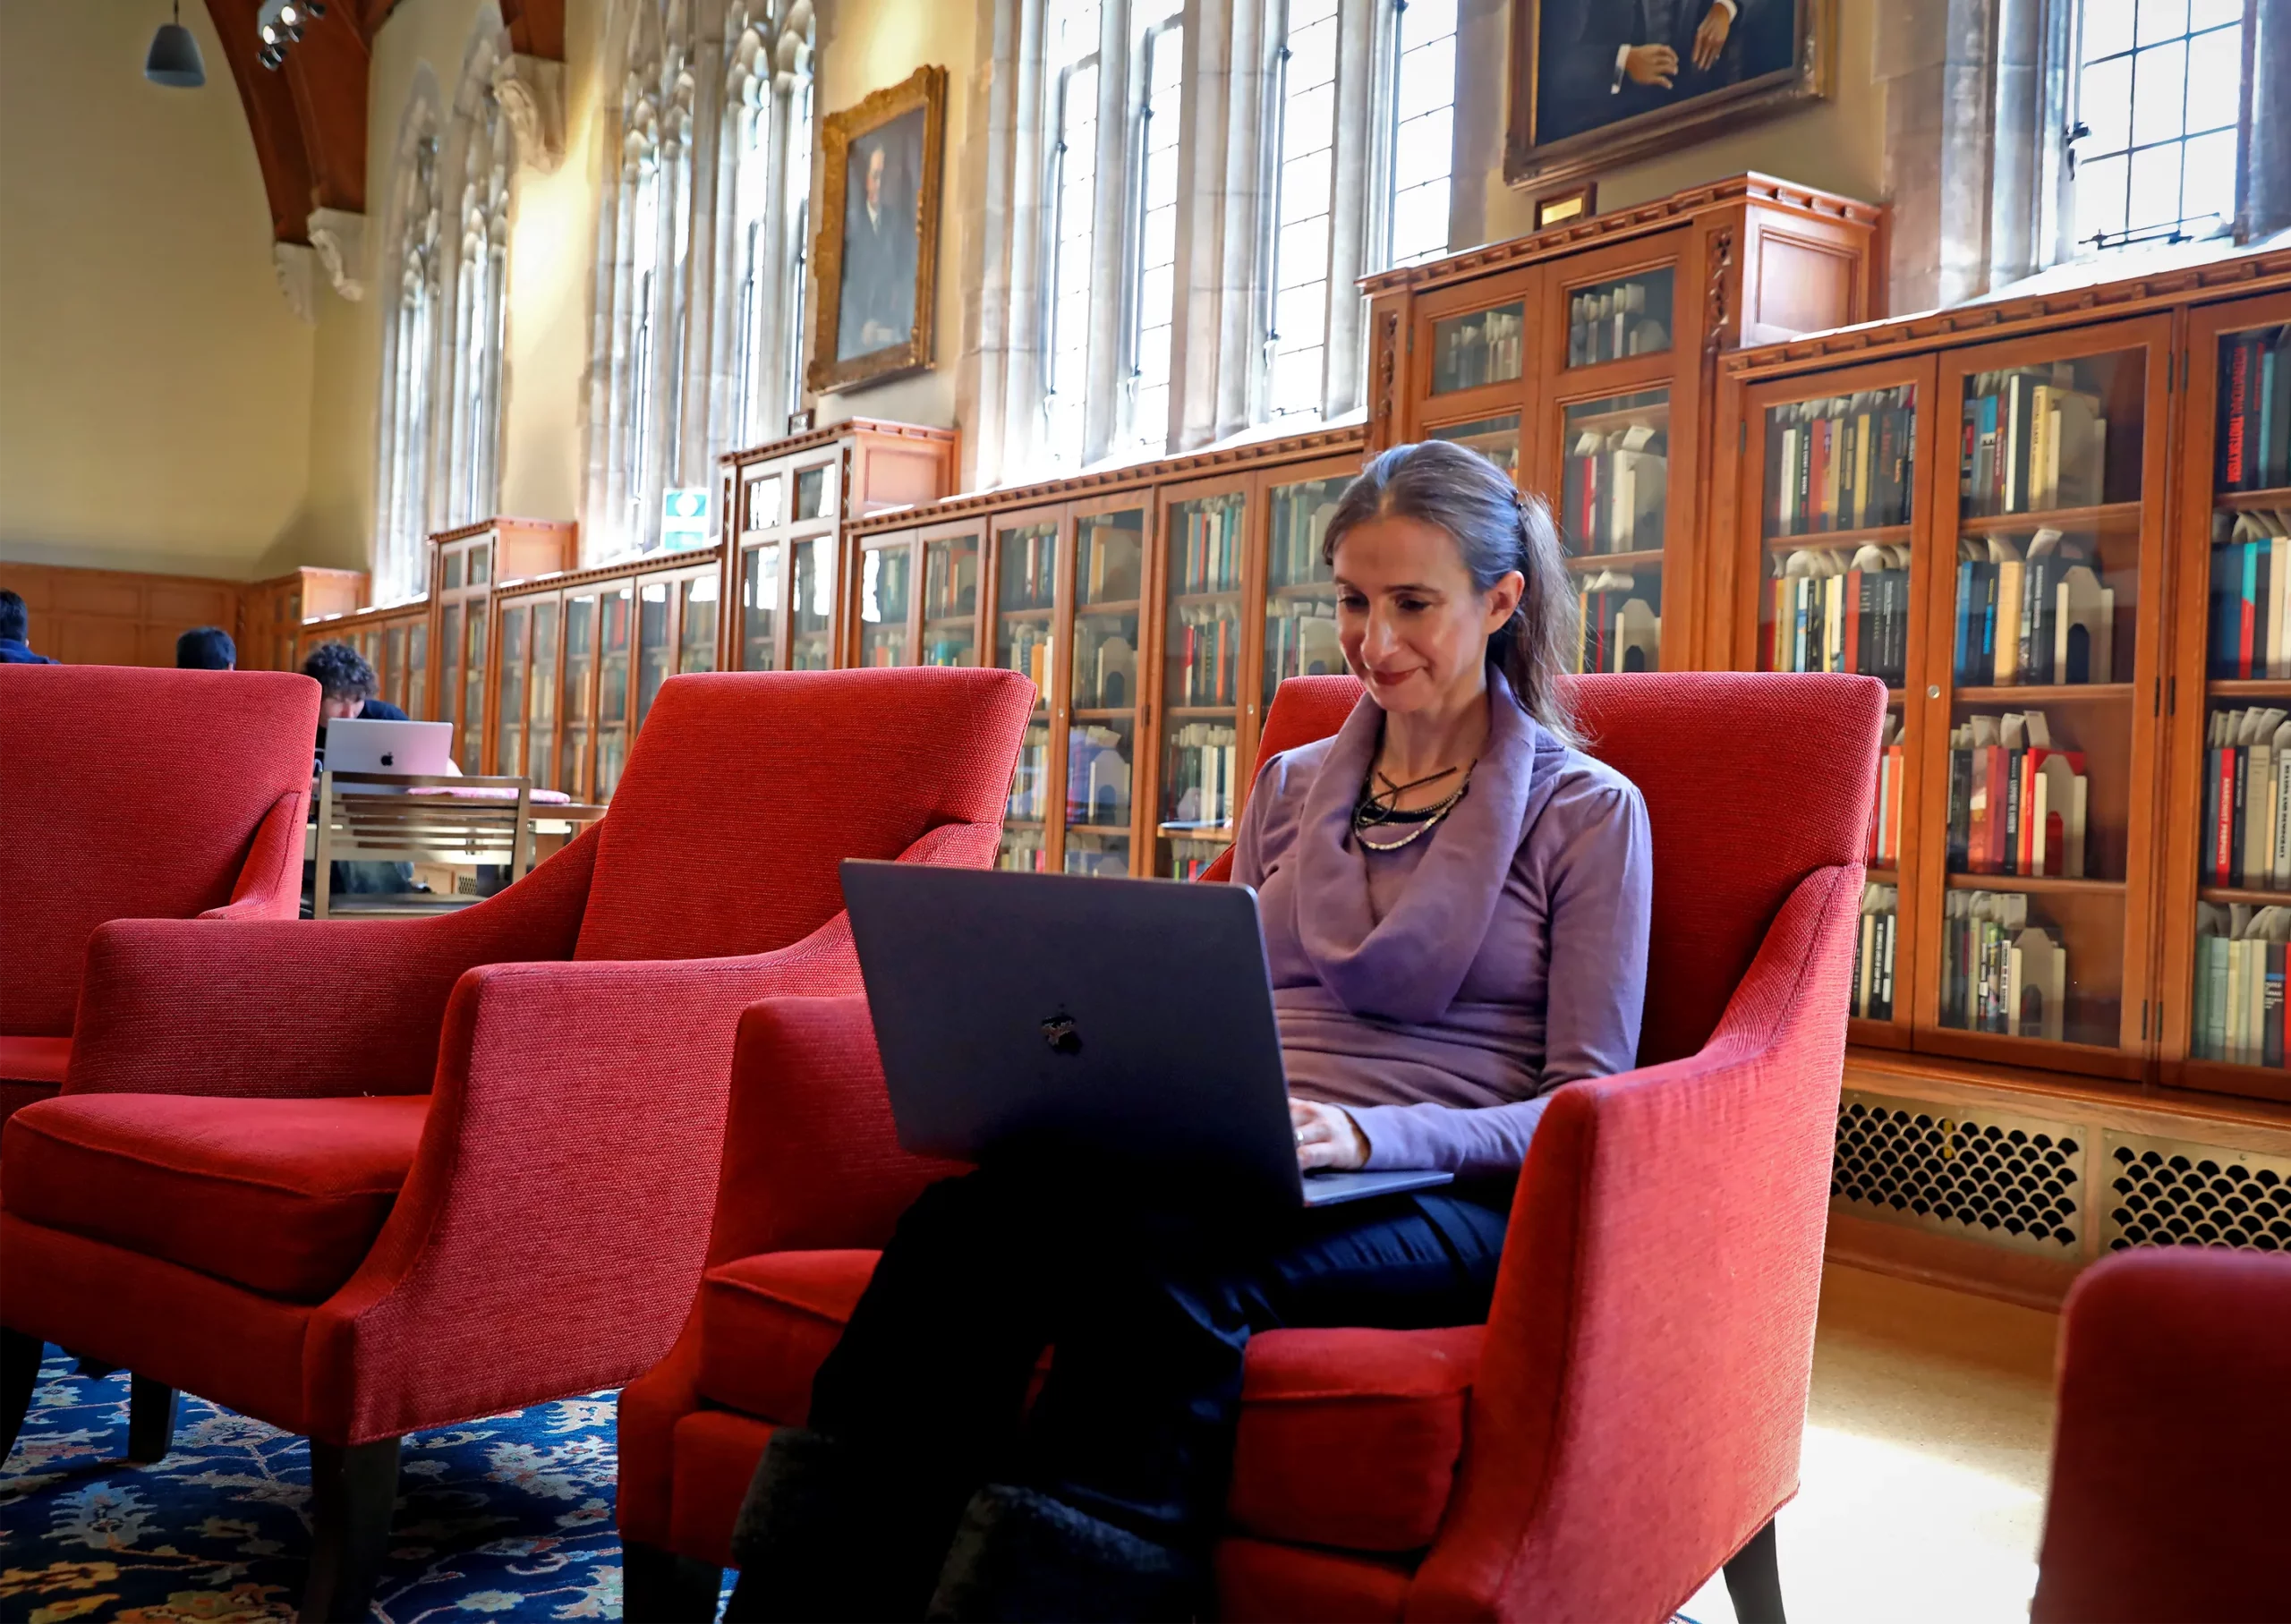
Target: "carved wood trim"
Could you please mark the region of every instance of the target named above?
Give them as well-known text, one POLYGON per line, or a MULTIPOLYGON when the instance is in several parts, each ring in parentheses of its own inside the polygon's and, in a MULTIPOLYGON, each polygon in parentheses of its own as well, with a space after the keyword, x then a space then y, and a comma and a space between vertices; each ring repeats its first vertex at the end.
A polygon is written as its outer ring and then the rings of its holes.
POLYGON ((722 454, 719 463, 728 469, 738 469, 760 462, 777 459, 865 435, 876 438, 951 444, 958 438, 954 429, 855 417, 822 429, 722 454))

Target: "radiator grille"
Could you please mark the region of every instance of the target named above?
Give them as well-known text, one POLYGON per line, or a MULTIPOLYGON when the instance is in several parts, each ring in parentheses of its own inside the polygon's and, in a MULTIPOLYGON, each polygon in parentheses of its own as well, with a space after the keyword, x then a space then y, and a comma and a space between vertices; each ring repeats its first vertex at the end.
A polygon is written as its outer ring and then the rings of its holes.
POLYGON ((1831 1190, 1835 1210, 2053 1257, 2074 1257, 2080 1252, 2085 1133, 2079 1127, 2000 1111, 1951 1117, 1933 1104, 1845 1090, 1841 1100, 1831 1190))
POLYGON ((2110 1134, 2107 1138, 2103 1175, 2108 1185, 2103 1244, 2110 1251, 2146 1245, 2218 1246, 2271 1252, 2291 1251, 2291 1161, 2260 1157, 2199 1143, 2110 1134))

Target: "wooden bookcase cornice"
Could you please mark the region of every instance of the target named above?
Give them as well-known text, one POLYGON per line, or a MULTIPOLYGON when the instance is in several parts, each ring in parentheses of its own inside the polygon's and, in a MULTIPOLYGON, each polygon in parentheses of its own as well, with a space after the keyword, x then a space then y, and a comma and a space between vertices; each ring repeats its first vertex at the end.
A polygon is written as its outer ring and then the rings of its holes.
POLYGON ((547 529, 565 529, 570 527, 572 521, 528 518, 513 515, 496 515, 456 528, 429 533, 429 542, 447 544, 484 535, 509 525, 524 525, 547 529))
POLYGON ((1201 451, 1053 480, 961 495, 926 505, 891 510, 851 522, 847 529, 856 535, 879 533, 990 513, 1137 489, 1231 471, 1271 466, 1367 449, 1367 423, 1352 421, 1304 433, 1208 446, 1201 451))
POLYGON ((738 468, 761 461, 774 460, 818 447, 833 445, 859 432, 883 438, 950 444, 958 438, 957 430, 864 418, 856 418, 723 455, 720 461, 726 466, 738 468))
POLYGON ((1403 289, 1417 293, 1479 276, 1505 267, 1529 263, 1670 227, 1697 215, 1745 202, 1796 209, 1814 217, 1847 220, 1876 227, 1883 218, 1883 208, 1751 172, 1674 194, 1632 208, 1572 222, 1548 230, 1362 278, 1358 285, 1371 297, 1403 289))
POLYGON ((720 567, 722 549, 720 541, 700 548, 643 554, 608 564, 575 570, 527 577, 501 583, 494 594, 498 599, 577 590, 598 583, 651 574, 678 573, 698 567, 720 567))

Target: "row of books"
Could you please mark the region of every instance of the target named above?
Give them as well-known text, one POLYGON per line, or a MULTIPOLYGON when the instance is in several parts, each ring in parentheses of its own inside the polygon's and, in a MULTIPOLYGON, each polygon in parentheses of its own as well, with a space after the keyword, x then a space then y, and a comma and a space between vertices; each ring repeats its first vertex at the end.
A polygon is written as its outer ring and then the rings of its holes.
POLYGON ((2082 752, 2055 748, 2042 711, 1972 716, 1951 730, 1947 805, 1947 867, 1953 872, 2086 878, 2086 830, 2090 786, 2082 752))
POLYGON ((865 557, 873 563, 875 578, 872 582, 863 582, 863 621, 900 625, 907 620, 912 568, 912 550, 903 547, 870 550, 865 557))
POLYGON ((1898 887, 1874 882, 1866 885, 1861 904, 1851 998, 1851 1013, 1856 1017, 1889 1021, 1894 1016, 1895 953, 1898 916, 1898 887))
POLYGON ((1238 679, 1241 649, 1241 626, 1231 609, 1189 606, 1178 610, 1178 624, 1167 631, 1164 706, 1231 705, 1238 702, 1238 679))
POLYGON ((1046 870, 1046 846, 1043 833, 1036 830, 1017 830, 1005 829, 997 856, 997 868, 1005 871, 1026 872, 1041 872, 1046 870))
MULTIPOLYGON (((1339 504, 1333 496, 1307 507, 1303 500, 1275 497, 1268 552, 1268 587, 1274 589, 1327 580, 1332 571, 1322 557, 1328 527, 1339 504)), ((1321 487, 1341 489, 1340 481, 1321 481, 1321 487)))
POLYGON ((1166 756, 1167 782, 1163 785, 1164 833, 1225 829, 1231 824, 1237 812, 1239 792, 1237 733, 1233 727, 1197 721, 1178 728, 1171 739, 1166 756))
POLYGON ((2215 514, 2210 578, 2207 667, 2213 680, 2291 676, 2291 635, 2286 635, 2286 597, 2291 594, 2291 510, 2215 514))
POLYGON ((2230 336, 2222 340, 2217 480, 2220 491, 2247 491, 2291 485, 2291 326, 2278 326, 2230 336))
POLYGON ((1243 569, 1245 510, 1242 497, 1237 494, 1187 506, 1182 512, 1171 540, 1170 563, 1173 578, 1171 591, 1182 593, 1239 591, 1243 569))
POLYGON ((1865 867, 1893 869, 1899 866, 1902 838, 1902 812, 1905 770, 1903 717, 1889 709, 1882 723, 1878 778, 1865 852, 1865 867))
POLYGON ((1128 709, 1137 705, 1136 651, 1128 631, 1134 631, 1134 623, 1111 616, 1099 617, 1077 616, 1075 628, 1076 661, 1071 703, 1076 708, 1128 709))
POLYGON ((1444 393, 1518 378, 1521 375, 1524 317, 1518 306, 1486 310, 1438 324, 1432 387, 1434 393, 1444 393))
POLYGON ((2246 1065, 2284 1067, 2287 1062, 2285 986, 2287 943, 2291 943, 2291 906, 2198 904, 2191 1050, 2199 1058, 2246 1065))
POLYGON ((2108 425, 2099 395, 2078 388, 2074 362, 1980 373, 1969 381, 1961 434, 1961 504, 1964 515, 2001 515, 2097 505, 2103 501, 2108 425))
POLYGON ((1328 599, 1292 599, 1273 605, 1266 616, 1264 659, 1267 692, 1290 676, 1341 674, 1346 668, 1338 633, 1334 602, 1328 599))
POLYGON ((1632 574, 1601 570, 1584 577, 1578 591, 1582 641, 1577 670, 1583 673, 1616 673, 1659 670, 1659 577, 1650 576, 1648 585, 1642 589, 1632 574))
POLYGON ((2114 681, 2115 588, 2103 585, 2087 542, 2047 527, 2035 531, 2024 545, 2009 536, 1961 537, 1953 636, 1955 680, 1960 686, 2103 683, 2114 681))
POLYGON ((1067 818, 1069 824, 1126 826, 1129 821, 1131 775, 1126 733, 1111 727, 1081 724, 1069 729, 1067 772, 1067 818))
POLYGON ((1907 385, 1770 408, 1767 438, 1767 534, 1783 536, 1903 524, 1911 521, 1915 464, 1913 388, 1907 385))
POLYGON ((1047 795, 1051 735, 1046 726, 1032 725, 1026 729, 1015 767, 1012 786, 1006 805, 1006 820, 1022 822, 1042 822, 1047 818, 1048 801, 1047 795))
POLYGON ((2066 998, 2066 952, 2050 927, 2031 921, 2030 897, 2019 893, 1955 890, 1945 893, 1941 950, 1940 1022, 1944 1026, 1974 1032, 2060 1042, 2064 1037, 2066 998))
POLYGON ((2214 709, 2208 718, 2206 766, 2202 829, 2205 838, 2200 873, 2203 882, 2222 887, 2291 889, 2291 713, 2281 708, 2214 709))
POLYGON ((1170 845, 1169 877, 1186 882, 1197 881, 1229 847, 1225 842, 1172 838, 1170 845))
POLYGON ((1671 311, 1667 286, 1659 299, 1650 299, 1648 282, 1631 281, 1572 295, 1569 303, 1568 365, 1573 367, 1668 350, 1671 341, 1667 319, 1671 311))
POLYGON ((1127 841, 1123 841, 1100 846, 1076 843, 1069 840, 1064 855, 1063 870, 1067 874, 1088 877, 1120 878, 1129 874, 1129 863, 1127 841))
POLYGON ((969 626, 959 626, 925 634, 920 664, 936 667, 970 667, 976 663, 975 633, 969 626))
POLYGON ((972 617, 975 612, 979 559, 975 548, 965 543, 958 548, 950 544, 933 544, 929 550, 924 611, 925 620, 972 617))
POLYGON ((1868 544, 1849 554, 1839 548, 1806 548, 1776 557, 1770 616, 1767 627, 1767 669, 1786 672, 1837 672, 1877 676, 1893 686, 1905 681, 1910 608, 1910 547, 1868 544))
POLYGON ((1046 623, 1020 622, 1006 625, 1003 633, 1004 654, 1003 666, 1030 678, 1038 691, 1037 704, 1047 704, 1051 692, 1055 638, 1046 623))
POLYGON ((1002 533, 998 565, 998 608, 1006 611, 1052 608, 1056 601, 1058 540, 1054 527, 1042 526, 1002 533))
POLYGON ((1657 424, 1639 423, 1610 431, 1587 430, 1575 437, 1563 466, 1561 523, 1571 551, 1578 556, 1660 548, 1664 543, 1667 477, 1666 435, 1657 424))
POLYGON ((1077 533, 1077 572, 1083 604, 1135 600, 1139 596, 1143 537, 1138 531, 1109 519, 1082 520, 1077 533))

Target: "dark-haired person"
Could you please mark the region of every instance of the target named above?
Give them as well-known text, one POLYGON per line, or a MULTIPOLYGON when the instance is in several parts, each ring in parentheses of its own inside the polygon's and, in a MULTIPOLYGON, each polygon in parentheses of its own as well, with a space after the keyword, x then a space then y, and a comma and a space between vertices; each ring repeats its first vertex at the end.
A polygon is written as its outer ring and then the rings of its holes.
POLYGON ((208 625, 187 630, 178 636, 175 650, 175 665, 178 669, 231 671, 236 668, 235 644, 229 633, 218 626, 208 625))
POLYGON ((1298 1213, 1259 1229, 1146 1203, 1091 1166, 1000 1165, 935 1184, 906 1213, 813 1390, 806 1427, 776 1430, 744 1504, 733 1549, 743 1570, 728 1618, 1178 1619, 1211 1616, 1210 1550, 1222 1524, 1248 1338, 1282 1326, 1434 1327, 1485 1320, 1522 1157, 1553 1090, 1634 1065, 1645 981, 1651 882, 1649 826, 1636 786, 1580 751, 1558 683, 1574 645, 1575 602, 1549 514, 1476 453, 1427 442, 1380 455, 1348 489, 1326 530, 1342 652, 1367 693, 1337 735, 1275 757, 1260 774, 1238 831, 1234 879, 1257 888, 1301 1167, 1451 1169, 1455 1185, 1298 1213), (1030 1413, 1024 1398, 1044 1347, 1055 1358, 1030 1413))
MULTIPOLYGON (((379 681, 371 666, 351 643, 331 640, 314 646, 304 660, 302 672, 320 684, 321 700, 314 752, 314 772, 323 769, 328 722, 336 719, 364 718, 403 721, 410 719, 402 709, 373 697, 379 681)), ((336 861, 330 863, 330 888, 333 894, 403 893, 415 889, 411 864, 373 861, 336 861)), ((313 866, 306 863, 305 889, 314 884, 313 866)))
POLYGON ((29 611, 23 597, 13 590, 0 589, 0 663, 19 664, 52 664, 60 662, 32 650, 29 644, 29 611))

